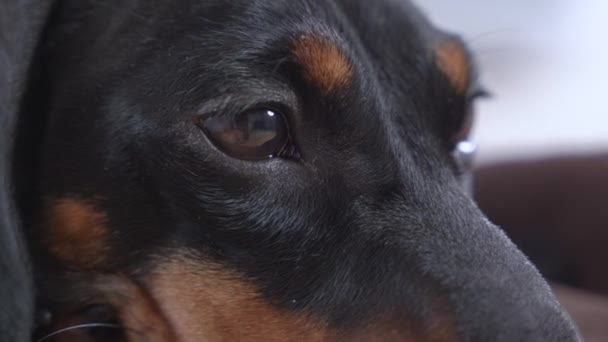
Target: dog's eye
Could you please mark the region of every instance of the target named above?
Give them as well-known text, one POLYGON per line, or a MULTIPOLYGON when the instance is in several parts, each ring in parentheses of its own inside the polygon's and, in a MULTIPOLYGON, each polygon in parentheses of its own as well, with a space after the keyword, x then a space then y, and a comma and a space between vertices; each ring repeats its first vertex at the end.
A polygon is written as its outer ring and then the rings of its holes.
POLYGON ((452 152, 456 147, 456 145, 460 142, 468 139, 472 129, 475 113, 475 104, 478 99, 484 99, 490 97, 490 93, 485 90, 481 88, 473 92, 468 96, 464 105, 463 115, 460 118, 456 128, 453 132, 450 138, 451 148, 452 152))
POLYGON ((282 154, 289 144, 289 133, 287 123, 283 115, 274 110, 268 109, 253 109, 240 113, 235 117, 217 116, 211 117, 203 121, 201 125, 203 129, 213 143, 226 154, 235 158, 247 160, 259 160, 268 159, 282 154))

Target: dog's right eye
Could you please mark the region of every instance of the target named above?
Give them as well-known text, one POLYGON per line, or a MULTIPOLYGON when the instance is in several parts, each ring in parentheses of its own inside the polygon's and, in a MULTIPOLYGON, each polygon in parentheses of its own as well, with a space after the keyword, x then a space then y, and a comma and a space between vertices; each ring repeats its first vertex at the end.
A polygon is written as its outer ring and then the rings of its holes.
POLYGON ((290 136, 286 119, 280 112, 266 108, 252 109, 241 113, 234 117, 224 116, 214 116, 203 120, 200 125, 213 144, 226 154, 232 157, 245 160, 263 160, 283 155, 290 146, 290 136))

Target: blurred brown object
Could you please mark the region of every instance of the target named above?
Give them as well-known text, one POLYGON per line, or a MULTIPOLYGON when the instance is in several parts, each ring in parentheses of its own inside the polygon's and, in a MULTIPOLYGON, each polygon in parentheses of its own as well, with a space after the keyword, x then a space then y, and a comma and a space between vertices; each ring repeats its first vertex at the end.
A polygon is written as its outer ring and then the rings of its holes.
POLYGON ((477 169, 475 176, 475 196, 481 208, 494 223, 502 227, 507 233, 534 262, 548 278, 565 283, 571 286, 608 294, 608 194, 608 154, 598 155, 574 156, 531 161, 522 161, 498 164, 477 169))
POLYGON ((567 284, 570 288, 555 286, 556 293, 578 324, 588 341, 608 341, 608 154, 595 155, 569 156, 538 160, 529 160, 501 163, 476 169, 474 193, 481 209, 487 214, 491 221, 502 227, 509 236, 532 260, 546 277, 556 283, 567 284))
POLYGON ((551 286, 559 300, 564 306, 576 322, 585 339, 586 342, 603 342, 608 341, 608 298, 596 295, 566 287, 557 285, 551 286))

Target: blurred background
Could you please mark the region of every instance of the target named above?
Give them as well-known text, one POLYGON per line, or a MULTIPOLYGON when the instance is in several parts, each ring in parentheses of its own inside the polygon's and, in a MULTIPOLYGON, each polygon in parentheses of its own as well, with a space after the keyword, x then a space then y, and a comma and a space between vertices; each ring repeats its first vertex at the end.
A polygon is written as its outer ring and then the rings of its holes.
POLYGON ((482 71, 481 78, 483 83, 494 96, 491 100, 479 103, 474 139, 479 145, 479 162, 484 163, 516 157, 533 157, 575 152, 608 151, 608 20, 608 0, 518 0, 501 1, 475 0, 418 0, 418 5, 441 27, 461 34, 475 54, 482 71))
POLYGON ((418 0, 418 4, 439 27, 461 34, 476 57, 481 70, 481 82, 494 96, 478 104, 472 140, 479 145, 474 193, 479 205, 492 221, 501 227, 550 280, 558 298, 574 318, 587 341, 608 341, 608 85, 608 0, 513 0, 507 1, 469 0, 418 0))

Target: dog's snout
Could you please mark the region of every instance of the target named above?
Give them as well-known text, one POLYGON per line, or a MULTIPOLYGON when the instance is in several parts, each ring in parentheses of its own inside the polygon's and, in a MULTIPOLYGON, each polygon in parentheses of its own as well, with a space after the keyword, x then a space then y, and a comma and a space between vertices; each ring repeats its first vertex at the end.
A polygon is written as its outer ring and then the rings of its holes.
MULTIPOLYGON (((457 332, 455 340, 468 341, 577 341, 581 340, 570 317, 556 299, 547 283, 534 266, 509 239, 500 228, 490 223, 471 200, 461 192, 453 191, 434 196, 425 203, 414 203, 405 197, 384 208, 392 213, 382 211, 381 215, 392 217, 384 222, 383 230, 392 230, 401 250, 408 252, 401 256, 407 260, 405 272, 415 273, 417 277, 427 279, 418 293, 427 293, 433 287, 433 295, 428 295, 430 302, 439 297, 444 298, 441 310, 443 316, 453 317, 457 332), (427 210, 411 210, 412 206, 423 205, 427 210), (411 212, 419 212, 420 216, 412 217, 411 212), (395 226, 404 227, 398 230, 395 226)), ((400 310, 407 311, 410 302, 406 299, 400 302, 400 310)))
POLYGON ((546 282, 536 269, 499 228, 482 220, 477 225, 473 224, 467 228, 451 227, 451 236, 438 243, 437 249, 447 251, 442 258, 433 262, 433 270, 438 276, 436 280, 447 294, 458 322, 463 341, 580 341, 575 327, 568 315, 558 302, 546 282))
POLYGON ((444 263, 443 271, 447 273, 442 276, 444 289, 449 293, 449 298, 461 329, 463 340, 472 341, 580 341, 571 319, 555 298, 546 282, 526 258, 496 227, 488 225, 479 229, 486 229, 488 235, 495 235, 490 239, 484 239, 484 245, 478 248, 470 249, 470 253, 459 253, 462 249, 450 256, 450 260, 444 263))

